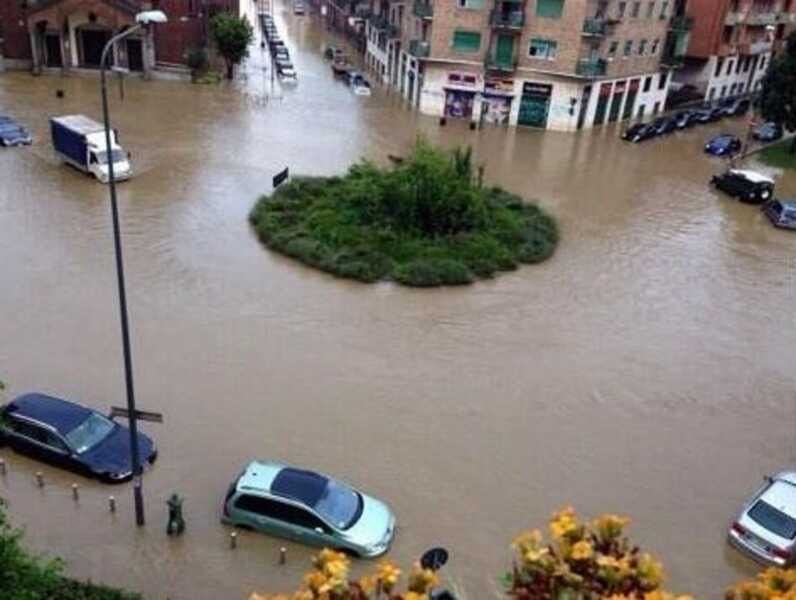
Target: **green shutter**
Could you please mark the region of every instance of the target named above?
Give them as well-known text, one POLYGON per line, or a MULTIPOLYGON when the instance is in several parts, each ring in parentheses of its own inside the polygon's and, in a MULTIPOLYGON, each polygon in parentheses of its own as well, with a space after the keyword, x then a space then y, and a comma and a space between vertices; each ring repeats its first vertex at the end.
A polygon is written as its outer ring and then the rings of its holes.
POLYGON ((481 42, 481 35, 479 32, 463 31, 455 31, 453 38, 453 49, 460 52, 466 52, 471 53, 479 51, 481 42))
POLYGON ((563 11, 564 0, 537 0, 537 8, 536 13, 538 17, 553 18, 560 18, 563 11))

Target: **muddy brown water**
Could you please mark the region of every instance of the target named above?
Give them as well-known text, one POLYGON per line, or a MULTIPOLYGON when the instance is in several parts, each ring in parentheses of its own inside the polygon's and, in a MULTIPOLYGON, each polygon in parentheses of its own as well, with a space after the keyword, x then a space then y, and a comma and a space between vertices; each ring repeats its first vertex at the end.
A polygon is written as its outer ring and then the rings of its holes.
MULTIPOLYGON (((229 480, 252 458, 277 459, 330 472, 387 501, 398 515, 399 531, 389 557, 406 566, 429 546, 443 544, 452 554, 444 578, 467 599, 496 598, 514 534, 529 526, 543 526, 552 510, 570 502, 588 517, 607 510, 632 516, 631 536, 665 560, 671 588, 717 599, 726 585, 757 570, 723 542, 728 520, 765 474, 796 463, 794 234, 772 228, 757 210, 715 194, 705 182, 722 164, 700 152, 705 137, 743 124, 726 122, 634 146, 621 143, 613 126, 575 135, 489 128, 473 133, 463 125, 419 117, 378 87, 371 98, 357 98, 331 76, 319 50, 334 37, 311 18, 298 19, 280 9, 280 21, 299 72, 299 85, 273 94, 256 47, 241 82, 231 87, 129 81, 123 103, 112 85, 112 117, 139 174, 119 187, 139 407, 164 412, 165 424, 142 426, 160 446, 160 460, 144 479, 149 525, 134 529, 129 485, 105 487, 0 450, 10 467, 0 491, 34 549, 64 556, 73 575, 139 590, 151 598, 240 598, 252 590, 286 590, 296 583, 313 550, 253 533, 241 533, 237 550, 228 550, 229 529, 219 523, 220 503, 229 480), (418 131, 446 146, 471 142, 490 180, 540 202, 561 220, 562 242, 553 260, 468 287, 427 291, 339 281, 267 251, 255 239, 245 219, 251 205, 282 166, 301 173, 335 174, 362 156, 380 162, 406 151, 418 131), (184 495, 187 532, 181 539, 165 538, 166 498, 174 491, 184 495), (288 547, 288 565, 277 567, 278 548, 288 547), (110 493, 119 499, 115 516, 105 510, 110 493), (81 501, 73 503, 69 486, 79 480, 81 501), (46 488, 36 488, 33 473, 44 470, 46 488)), ((36 138, 33 147, 0 151, 0 375, 9 382, 8 396, 35 389, 77 399, 100 409, 125 403, 107 188, 56 161, 48 141, 47 116, 76 112, 100 117, 96 79, 8 73, 0 76, 0 108, 30 125, 36 138)), ((795 175, 773 171, 782 193, 796 193, 795 175)))

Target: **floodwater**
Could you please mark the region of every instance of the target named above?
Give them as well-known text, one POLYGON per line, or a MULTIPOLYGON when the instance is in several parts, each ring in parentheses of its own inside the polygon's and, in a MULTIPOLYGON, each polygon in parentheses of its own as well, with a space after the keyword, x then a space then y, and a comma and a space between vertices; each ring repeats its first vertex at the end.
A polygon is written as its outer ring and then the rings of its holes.
MULTIPOLYGON (((123 102, 112 85, 112 118, 139 174, 119 188, 139 408, 164 412, 165 423, 142 426, 157 442, 161 457, 144 479, 149 524, 134 528, 129 484, 110 488, 0 450, 10 468, 0 487, 14 521, 25 526, 32 548, 66 557, 72 574, 138 590, 150 598, 240 598, 253 590, 287 590, 298 581, 313 550, 244 531, 234 551, 218 515, 226 486, 248 459, 275 459, 330 472, 387 501, 398 515, 399 531, 389 557, 406 566, 430 545, 445 545, 452 555, 444 577, 467 600, 498 597, 498 577, 510 563, 509 541, 523 528, 544 525, 550 512, 570 502, 587 517, 606 510, 632 516, 632 537, 665 560, 671 588, 710 598, 757 568, 725 545, 724 533, 733 514, 766 474, 796 464, 795 267, 796 235, 772 228, 758 210, 715 194, 705 182, 722 164, 700 152, 704 138, 722 129, 741 130, 742 123, 714 125, 634 146, 619 142, 615 127, 574 135, 491 128, 471 133, 466 126, 417 116, 378 87, 371 98, 358 98, 331 76, 319 50, 334 37, 311 17, 298 19, 280 7, 280 22, 300 75, 296 89, 273 89, 256 47, 241 83, 231 87, 128 81, 123 102), (490 180, 538 201, 560 219, 562 243, 552 260, 464 288, 422 290, 339 281, 270 252, 257 243, 245 217, 278 170, 318 174, 338 173, 362 156, 379 162, 406 151, 419 131, 445 146, 471 143, 490 180), (186 534, 177 540, 165 537, 166 499, 173 491, 185 496, 186 534), (81 487, 80 503, 73 503, 69 486, 77 479, 81 487), (32 474, 42 468, 48 485, 38 490, 32 474), (288 547, 288 565, 277 566, 278 548, 288 547), (117 514, 106 511, 109 494, 118 498, 117 514)), ((103 410, 125 402, 107 188, 56 161, 48 141, 47 116, 77 112, 100 117, 96 79, 0 75, 0 108, 30 125, 36 138, 33 147, 0 151, 0 376, 9 383, 8 396, 34 389, 72 398, 103 410)), ((781 193, 796 193, 794 173, 775 173, 781 193)))

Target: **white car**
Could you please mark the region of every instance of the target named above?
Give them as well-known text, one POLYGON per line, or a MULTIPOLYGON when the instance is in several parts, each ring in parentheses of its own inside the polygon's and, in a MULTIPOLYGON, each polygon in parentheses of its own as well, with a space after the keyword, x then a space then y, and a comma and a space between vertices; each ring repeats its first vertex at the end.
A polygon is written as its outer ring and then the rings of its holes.
POLYGON ((371 96, 371 90, 370 85, 366 80, 361 80, 354 84, 352 88, 355 95, 364 96, 371 96))
POLYGON ((297 15, 304 15, 305 13, 305 8, 303 2, 296 2, 294 5, 294 14, 297 15))
POLYGON ((781 567, 796 564, 796 471, 783 471, 772 477, 767 476, 763 485, 745 505, 728 532, 728 539, 731 544, 760 562, 781 567))

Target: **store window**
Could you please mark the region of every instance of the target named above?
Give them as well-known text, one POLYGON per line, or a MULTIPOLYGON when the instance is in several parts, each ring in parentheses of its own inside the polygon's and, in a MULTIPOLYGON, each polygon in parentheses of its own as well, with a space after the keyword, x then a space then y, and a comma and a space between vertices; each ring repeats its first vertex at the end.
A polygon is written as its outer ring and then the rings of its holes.
POLYGON ((475 53, 479 51, 481 43, 481 35, 479 32, 467 31, 455 31, 453 36, 452 45, 454 51, 466 53, 475 53))
POLYGON ((531 39, 529 47, 529 57, 540 59, 554 60, 557 55, 557 42, 553 40, 541 39, 531 39))

